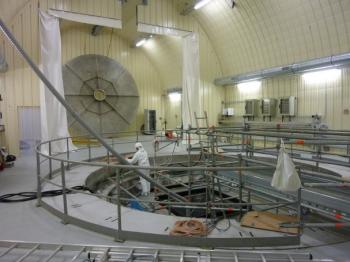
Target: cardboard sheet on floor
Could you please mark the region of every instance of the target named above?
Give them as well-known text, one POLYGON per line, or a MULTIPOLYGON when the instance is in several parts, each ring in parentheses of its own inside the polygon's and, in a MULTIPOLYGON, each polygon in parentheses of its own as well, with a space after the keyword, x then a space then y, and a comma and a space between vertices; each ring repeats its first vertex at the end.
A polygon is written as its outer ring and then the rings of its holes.
POLYGON ((288 228, 279 226, 283 223, 290 223, 297 222, 297 217, 295 216, 282 215, 278 214, 278 215, 270 212, 256 211, 251 211, 244 215, 241 221, 241 226, 267 230, 272 231, 287 233, 293 234, 297 234, 297 228, 288 228))

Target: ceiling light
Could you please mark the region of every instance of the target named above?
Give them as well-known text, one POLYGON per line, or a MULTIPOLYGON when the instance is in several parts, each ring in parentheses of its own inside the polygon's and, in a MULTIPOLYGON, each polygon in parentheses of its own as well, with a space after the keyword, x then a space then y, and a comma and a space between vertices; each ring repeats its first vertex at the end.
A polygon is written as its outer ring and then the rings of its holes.
POLYGON ((327 69, 329 70, 325 70, 310 72, 304 73, 302 76, 306 83, 313 84, 317 84, 329 81, 334 81, 339 78, 341 74, 341 70, 339 69, 327 69))
POLYGON ((199 1, 195 4, 194 9, 197 10, 201 8, 210 2, 212 0, 201 0, 199 1))
POLYGON ((144 38, 141 39, 136 43, 136 47, 139 47, 146 43, 147 40, 144 38))
POLYGON ((179 102, 181 99, 181 93, 177 92, 172 92, 168 94, 168 96, 171 102, 179 102))
POLYGON ((261 81, 251 81, 247 82, 243 82, 238 84, 238 90, 243 93, 253 93, 259 91, 259 89, 261 85, 261 81))

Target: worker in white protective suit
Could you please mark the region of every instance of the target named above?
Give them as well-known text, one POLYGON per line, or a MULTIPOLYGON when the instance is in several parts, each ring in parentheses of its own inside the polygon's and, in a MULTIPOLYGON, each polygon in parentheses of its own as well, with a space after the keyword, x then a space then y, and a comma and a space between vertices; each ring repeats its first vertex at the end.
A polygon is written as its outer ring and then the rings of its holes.
MULTIPOLYGON (((147 151, 143 148, 142 144, 138 142, 135 145, 136 152, 132 158, 127 160, 130 164, 134 164, 138 163, 138 166, 146 167, 150 167, 147 151)), ((142 195, 146 196, 150 194, 150 183, 146 180, 140 176, 140 180, 142 189, 142 195)), ((145 175, 149 177, 150 171, 151 170, 143 169, 138 170, 145 175)))

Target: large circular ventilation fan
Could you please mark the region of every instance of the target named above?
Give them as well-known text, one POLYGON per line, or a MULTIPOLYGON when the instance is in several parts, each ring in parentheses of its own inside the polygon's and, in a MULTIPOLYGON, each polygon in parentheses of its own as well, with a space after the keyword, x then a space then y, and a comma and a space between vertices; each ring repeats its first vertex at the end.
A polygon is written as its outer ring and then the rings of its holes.
MULTIPOLYGON (((114 60, 105 56, 97 55, 84 55, 75 58, 63 66, 63 78, 66 101, 71 105, 84 121, 98 133, 112 133, 119 132, 127 128, 135 116, 139 102, 139 96, 135 81, 131 75, 124 67, 114 60)), ((71 135, 75 136, 87 133, 80 125, 77 121, 68 114, 68 124, 71 135)))

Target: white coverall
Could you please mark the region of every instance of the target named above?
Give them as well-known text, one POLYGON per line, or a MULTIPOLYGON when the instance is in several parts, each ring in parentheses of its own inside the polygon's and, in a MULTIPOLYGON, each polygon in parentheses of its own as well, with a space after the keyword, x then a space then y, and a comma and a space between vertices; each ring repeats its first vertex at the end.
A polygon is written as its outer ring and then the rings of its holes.
MULTIPOLYGON (((146 167, 150 167, 149 158, 148 160, 148 155, 145 149, 141 146, 138 150, 134 155, 132 159, 128 159, 127 161, 131 164, 139 163, 138 164, 138 166, 146 167)), ((150 192, 150 183, 146 180, 144 178, 140 177, 140 179, 142 190, 142 195, 148 195, 150 192)), ((150 172, 150 170, 142 169, 138 170, 145 175, 148 176, 149 176, 150 172)))

